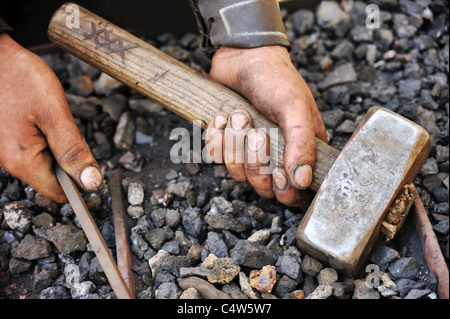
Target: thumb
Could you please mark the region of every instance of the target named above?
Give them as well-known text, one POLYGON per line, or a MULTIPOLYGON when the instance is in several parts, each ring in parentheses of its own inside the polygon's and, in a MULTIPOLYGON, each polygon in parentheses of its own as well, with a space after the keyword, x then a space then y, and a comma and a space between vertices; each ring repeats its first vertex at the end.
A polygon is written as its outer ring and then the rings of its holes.
POLYGON ((103 184, 103 176, 94 157, 85 143, 79 130, 75 123, 69 107, 64 96, 64 100, 57 104, 58 106, 52 108, 54 112, 39 120, 39 128, 45 136, 50 149, 55 159, 64 171, 68 173, 77 184, 84 190, 90 192, 97 191, 103 184))

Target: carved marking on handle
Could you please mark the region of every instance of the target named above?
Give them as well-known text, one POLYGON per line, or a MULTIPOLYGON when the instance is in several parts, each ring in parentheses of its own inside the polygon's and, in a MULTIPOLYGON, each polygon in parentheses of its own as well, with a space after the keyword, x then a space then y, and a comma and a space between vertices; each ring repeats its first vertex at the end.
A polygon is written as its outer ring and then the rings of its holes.
POLYGON ((125 60, 125 51, 138 47, 138 45, 123 46, 123 39, 119 37, 115 36, 111 33, 105 28, 101 28, 97 30, 97 26, 92 21, 91 24, 92 34, 84 33, 84 40, 93 39, 96 46, 96 49, 100 47, 106 47, 107 49, 106 54, 117 53, 121 56, 123 63, 125 60), (118 43, 114 49, 113 47, 113 43, 118 43), (102 41, 102 36, 104 37, 105 41, 102 41), (112 38, 111 40, 110 35, 112 38))

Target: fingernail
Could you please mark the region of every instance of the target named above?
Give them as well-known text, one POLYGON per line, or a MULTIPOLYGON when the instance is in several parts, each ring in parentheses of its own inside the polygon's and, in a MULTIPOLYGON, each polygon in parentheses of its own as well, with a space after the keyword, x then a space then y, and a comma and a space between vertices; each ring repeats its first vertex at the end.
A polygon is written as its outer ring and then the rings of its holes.
POLYGON ((281 190, 285 188, 287 184, 287 178, 281 173, 277 171, 274 171, 273 174, 273 181, 276 187, 281 190))
POLYGON ((242 129, 249 123, 249 119, 248 118, 244 113, 240 112, 237 112, 233 114, 231 118, 231 125, 233 129, 238 130, 242 129))
POLYGON ((82 172, 80 176, 80 181, 85 190, 90 191, 95 191, 99 189, 103 183, 103 177, 99 169, 93 166, 90 166, 85 168, 82 172))
POLYGON ((310 186, 310 185, 312 181, 312 168, 310 165, 306 164, 304 165, 300 165, 295 169, 294 174, 294 180, 297 185, 300 189, 304 189, 310 186))
POLYGON ((247 135, 247 146, 249 151, 255 152, 259 151, 265 144, 265 137, 256 130, 251 130, 247 135))
POLYGON ((220 115, 216 115, 214 119, 214 127, 220 129, 224 129, 227 123, 227 119, 224 115, 218 114, 220 115))

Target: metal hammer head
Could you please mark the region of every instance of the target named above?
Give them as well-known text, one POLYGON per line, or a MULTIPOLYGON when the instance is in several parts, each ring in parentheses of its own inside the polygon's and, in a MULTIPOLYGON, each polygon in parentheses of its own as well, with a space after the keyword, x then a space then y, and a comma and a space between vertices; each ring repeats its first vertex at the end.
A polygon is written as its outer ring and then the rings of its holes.
POLYGON ((386 109, 379 107, 372 107, 333 164, 297 230, 297 243, 307 253, 348 275, 353 276, 359 274, 372 248, 380 237, 380 227, 386 212, 403 185, 414 180, 428 156, 430 149, 430 136, 424 129, 412 122, 386 109))

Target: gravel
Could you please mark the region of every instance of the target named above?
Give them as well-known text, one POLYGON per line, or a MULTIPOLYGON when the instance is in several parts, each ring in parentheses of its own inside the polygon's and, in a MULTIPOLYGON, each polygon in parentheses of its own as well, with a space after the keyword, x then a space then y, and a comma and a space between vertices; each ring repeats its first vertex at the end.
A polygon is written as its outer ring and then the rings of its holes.
MULTIPOLYGON (((123 185, 125 193, 136 294, 138 299, 188 299, 211 298, 268 299, 273 298, 296 299, 436 299, 437 281, 408 240, 381 241, 370 257, 368 264, 375 267, 356 278, 349 278, 301 251, 295 240, 295 232, 306 210, 287 207, 274 200, 260 199, 247 182, 232 181, 223 165, 171 163, 168 155, 174 142, 169 139, 171 129, 184 126, 192 133, 192 125, 108 76, 64 52, 41 54, 54 70, 64 86, 76 123, 107 176, 112 169, 121 168, 124 173, 123 185)), ((449 251, 448 194, 449 151, 448 137, 449 127, 448 76, 449 70, 448 3, 444 1, 374 0, 380 9, 380 29, 369 29, 365 27, 367 3, 360 1, 323 1, 313 9, 282 10, 287 32, 292 44, 291 56, 294 64, 311 88, 329 134, 329 144, 338 149, 343 147, 369 107, 379 105, 390 109, 425 127, 431 135, 432 147, 431 154, 415 181, 448 266, 449 251)), ((111 299, 115 296, 69 204, 57 205, 0 168, 0 298, 63 299, 111 299)), ((179 38, 169 34, 162 34, 147 41, 201 72, 208 73, 210 63, 198 52, 198 34, 187 34, 179 38)), ((111 205, 107 178, 105 187, 96 194, 83 194, 93 217, 113 254, 115 250, 111 205)), ((414 238, 402 230, 407 238, 414 238)))

